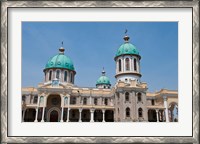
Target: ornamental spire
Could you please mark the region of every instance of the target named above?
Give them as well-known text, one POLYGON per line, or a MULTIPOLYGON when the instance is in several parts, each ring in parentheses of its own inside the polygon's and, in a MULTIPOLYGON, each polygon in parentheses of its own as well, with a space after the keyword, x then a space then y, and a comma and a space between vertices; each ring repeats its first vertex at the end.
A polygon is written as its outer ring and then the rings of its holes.
POLYGON ((65 54, 64 53, 65 50, 63 46, 63 42, 62 40, 61 47, 59 49, 59 53, 61 54, 65 54))
POLYGON ((126 28, 125 33, 125 35, 123 39, 124 39, 127 44, 129 41, 129 36, 127 34, 128 30, 126 28))
POLYGON ((105 76, 105 73, 104 68, 103 66, 102 76, 105 76))

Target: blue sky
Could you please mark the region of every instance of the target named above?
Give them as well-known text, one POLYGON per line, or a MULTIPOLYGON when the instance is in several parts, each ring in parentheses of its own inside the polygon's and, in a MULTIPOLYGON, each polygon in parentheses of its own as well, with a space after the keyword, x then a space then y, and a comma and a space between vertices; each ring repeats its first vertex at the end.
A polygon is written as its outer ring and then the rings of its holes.
POLYGON ((148 91, 153 92, 165 88, 174 90, 178 90, 178 23, 176 22, 22 22, 22 87, 37 86, 38 82, 43 82, 44 78, 43 70, 49 58, 59 53, 58 50, 61 46, 62 41, 64 42, 65 54, 66 55, 71 58, 74 64, 76 72, 75 81, 75 85, 82 87, 95 87, 96 81, 101 74, 102 68, 105 67, 106 74, 109 78, 113 86, 115 82, 115 64, 114 57, 120 45, 124 43, 123 39, 125 30, 128 29, 128 34, 130 38, 130 42, 136 46, 141 56, 141 72, 142 76, 141 81, 148 83, 148 91))

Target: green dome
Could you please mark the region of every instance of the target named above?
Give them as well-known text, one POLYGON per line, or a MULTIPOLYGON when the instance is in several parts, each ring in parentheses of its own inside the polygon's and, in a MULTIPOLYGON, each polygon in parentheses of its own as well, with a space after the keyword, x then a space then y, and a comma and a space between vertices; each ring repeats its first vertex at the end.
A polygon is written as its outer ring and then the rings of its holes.
POLYGON ((62 68, 72 70, 74 71, 74 66, 72 60, 68 57, 61 53, 57 55, 56 55, 49 59, 45 67, 45 69, 54 68, 62 68))
POLYGON ((132 54, 139 55, 139 53, 135 46, 133 44, 126 42, 120 46, 116 54, 116 56, 124 55, 125 54, 132 54))
POLYGON ((96 85, 103 84, 111 85, 110 82, 109 78, 108 77, 103 75, 104 76, 99 77, 98 81, 97 79, 96 85))

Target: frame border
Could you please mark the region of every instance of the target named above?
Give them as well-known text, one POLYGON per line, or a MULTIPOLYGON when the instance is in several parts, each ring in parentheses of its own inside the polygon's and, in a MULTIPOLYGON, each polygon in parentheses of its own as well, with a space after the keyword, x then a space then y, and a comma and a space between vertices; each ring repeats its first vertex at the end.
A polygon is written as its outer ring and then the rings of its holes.
POLYGON ((1 100, 1 120, 0 118, 1 126, 1 143, 49 143, 81 143, 85 142, 90 143, 136 143, 141 142, 145 143, 149 142, 154 143, 199 143, 199 4, 198 0, 196 1, 104 1, 106 2, 100 1, 52 1, 4 1, 0 3, 1 9, 1 49, 0 53, 1 63, 1 100), (193 61, 192 65, 193 69, 192 77, 193 83, 193 135, 192 137, 110 137, 112 136, 106 137, 47 137, 11 137, 7 135, 8 129, 8 121, 7 117, 8 103, 7 105, 8 99, 8 8, 24 8, 30 8, 74 8, 78 7, 89 8, 95 7, 102 8, 109 8, 113 7, 118 8, 177 8, 192 8, 193 29, 192 32, 192 44, 193 50, 192 55, 193 61))

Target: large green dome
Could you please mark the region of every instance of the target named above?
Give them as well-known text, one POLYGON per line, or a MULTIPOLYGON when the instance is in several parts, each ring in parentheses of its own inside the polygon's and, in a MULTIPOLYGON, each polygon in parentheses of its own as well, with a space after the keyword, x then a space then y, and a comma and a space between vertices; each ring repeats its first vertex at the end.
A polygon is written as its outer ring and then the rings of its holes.
POLYGON ((130 54, 139 55, 139 51, 137 49, 133 44, 129 43, 128 39, 129 41, 129 37, 127 36, 124 37, 125 43, 120 46, 117 51, 116 56, 116 57, 122 55, 126 54, 130 54))
POLYGON ((103 84, 110 85, 110 81, 108 77, 106 76, 103 76, 99 77, 99 78, 96 83, 96 85, 103 84))
POLYGON ((74 71, 75 70, 74 67, 72 60, 68 57, 64 55, 64 51, 56 55, 49 59, 45 67, 45 69, 54 68, 60 68, 72 70, 74 71))

